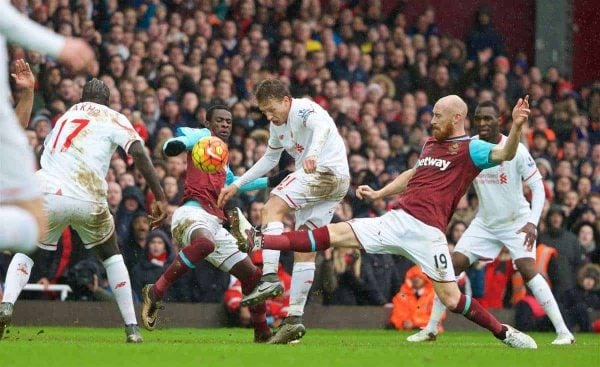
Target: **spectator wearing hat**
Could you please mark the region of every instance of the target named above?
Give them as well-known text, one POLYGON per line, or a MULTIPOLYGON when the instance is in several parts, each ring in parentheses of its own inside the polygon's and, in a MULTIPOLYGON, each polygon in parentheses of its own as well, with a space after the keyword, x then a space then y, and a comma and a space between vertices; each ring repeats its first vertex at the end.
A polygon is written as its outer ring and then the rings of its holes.
POLYGON ((597 229, 592 222, 583 221, 576 226, 574 231, 576 235, 583 254, 582 259, 584 263, 594 263, 600 265, 600 235, 597 229))
POLYGON ((143 193, 137 186, 130 186, 122 189, 122 199, 117 210, 115 220, 118 239, 124 240, 129 237, 131 224, 134 214, 139 211, 145 211, 146 207, 143 193))
POLYGON ((550 208, 546 217, 546 223, 547 227, 545 231, 541 233, 538 239, 538 243, 542 243, 555 248, 558 252, 558 256, 555 262, 554 270, 557 274, 550 274, 551 278, 556 280, 553 284, 553 291, 557 299, 560 300, 567 290, 572 289, 576 284, 576 271, 581 264, 582 251, 577 242, 577 237, 571 232, 563 227, 565 218, 563 211, 558 207, 554 206, 550 208))
POLYGON ((128 237, 120 240, 120 247, 126 266, 130 270, 142 260, 145 256, 145 252, 146 238, 150 230, 150 226, 147 211, 138 210, 133 214, 128 237))
MULTIPOLYGON (((140 258, 136 265, 131 268, 131 273, 132 289, 139 300, 141 298, 141 290, 145 284, 151 284, 155 283, 162 273, 170 264, 176 255, 176 252, 167 234, 161 230, 154 230, 147 234, 142 247, 144 251, 144 256, 140 258)), ((182 300, 180 297, 173 297, 172 292, 176 289, 172 287, 167 294, 167 298, 171 301, 189 301, 191 297, 182 300)), ((188 292, 191 294, 191 290, 188 292)))
POLYGON ((36 133, 38 141, 43 142, 48 134, 49 134, 52 128, 51 121, 50 117, 45 114, 38 114, 33 117, 29 125, 29 128, 33 129, 36 133))
POLYGON ((575 330, 578 326, 580 331, 585 332, 600 330, 598 323, 600 323, 600 319, 594 317, 592 312, 600 310, 600 266, 595 264, 587 264, 578 271, 577 276, 577 282, 576 286, 568 290, 565 295, 563 304, 565 320, 570 330, 575 330))

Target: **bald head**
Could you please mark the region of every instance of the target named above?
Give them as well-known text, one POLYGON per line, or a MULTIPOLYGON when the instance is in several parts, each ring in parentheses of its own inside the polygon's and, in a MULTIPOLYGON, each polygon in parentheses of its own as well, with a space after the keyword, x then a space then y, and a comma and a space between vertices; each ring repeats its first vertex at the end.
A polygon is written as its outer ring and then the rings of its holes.
POLYGON ((454 115, 459 113, 462 117, 462 121, 467 116, 468 110, 467 104, 457 95, 449 95, 439 99, 435 105, 440 105, 440 108, 446 109, 454 115))
POLYGON ((434 106, 433 110, 432 129, 434 137, 438 140, 443 140, 459 136, 465 135, 464 126, 465 119, 468 112, 468 108, 465 102, 457 95, 449 95, 438 100, 434 106))

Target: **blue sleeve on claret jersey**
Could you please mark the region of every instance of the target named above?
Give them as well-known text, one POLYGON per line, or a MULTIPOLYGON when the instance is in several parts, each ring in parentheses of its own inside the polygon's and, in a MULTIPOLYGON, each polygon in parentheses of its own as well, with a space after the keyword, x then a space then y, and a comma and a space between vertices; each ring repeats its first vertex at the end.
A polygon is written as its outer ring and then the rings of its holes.
POLYGON ((211 131, 205 128, 199 129, 185 127, 177 128, 177 137, 169 139, 163 146, 163 149, 171 141, 177 140, 183 142, 185 145, 187 150, 191 150, 193 147, 200 139, 211 136, 211 131))
MULTIPOLYGON (((262 189, 267 188, 268 184, 268 180, 266 177, 262 177, 250 182, 243 186, 239 188, 240 192, 244 192, 262 189)), ((229 186, 240 177, 235 176, 228 166, 226 169, 226 181, 225 186, 229 186)))
POLYGON ((497 166, 499 163, 492 161, 490 155, 492 150, 495 145, 484 141, 479 139, 474 139, 470 141, 469 150, 470 156, 475 166, 482 170, 485 169, 497 166))

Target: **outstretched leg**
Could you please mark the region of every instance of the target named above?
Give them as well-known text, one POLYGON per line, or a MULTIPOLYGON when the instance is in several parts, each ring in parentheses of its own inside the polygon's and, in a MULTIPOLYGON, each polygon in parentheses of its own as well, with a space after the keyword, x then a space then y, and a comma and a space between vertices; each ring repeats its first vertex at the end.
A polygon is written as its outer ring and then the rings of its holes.
POLYGON ((526 334, 522 333, 508 325, 502 324, 490 313, 474 299, 461 293, 456 282, 441 282, 433 281, 435 292, 442 302, 451 312, 461 314, 478 325, 487 329, 497 338, 501 340, 506 344, 512 347, 519 348, 528 348, 535 349, 537 346, 534 340, 526 334))

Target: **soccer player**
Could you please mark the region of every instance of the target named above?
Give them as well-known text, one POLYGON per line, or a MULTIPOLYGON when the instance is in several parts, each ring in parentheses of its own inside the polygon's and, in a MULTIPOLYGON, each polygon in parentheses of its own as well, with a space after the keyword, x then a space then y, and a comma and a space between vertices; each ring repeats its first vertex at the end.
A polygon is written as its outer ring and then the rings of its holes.
MULTIPOLYGON (((479 198, 479 209, 476 216, 460 239, 451 256, 455 274, 460 274, 480 258, 491 260, 497 257, 503 246, 507 248, 518 270, 555 327, 558 336, 551 344, 564 345, 574 343, 575 339, 566 326, 551 290, 543 276, 537 272, 535 258, 536 227, 541 215, 545 198, 541 175, 537 170, 536 164, 524 145, 519 144, 515 159, 481 172, 473 182, 479 198), (523 194, 522 179, 532 191, 532 203, 530 207, 523 194)), ((499 132, 499 108, 494 102, 489 101, 478 104, 473 119, 479 135, 473 138, 502 146, 506 144, 508 138, 499 132)), ((407 338, 410 342, 431 341, 436 339, 439 321, 446 309, 439 299, 435 298, 432 314, 426 327, 419 332, 407 338)))
POLYGON ((427 139, 415 167, 404 172, 382 189, 376 191, 364 184, 357 189, 357 197, 361 199, 376 200, 390 195, 401 194, 399 199, 400 209, 393 210, 377 218, 362 218, 334 224, 304 232, 297 231, 276 235, 257 235, 245 218, 239 217, 233 231, 247 239, 247 251, 255 248, 302 251, 307 252, 324 250, 330 247, 349 247, 363 249, 368 253, 386 253, 403 255, 419 265, 427 276, 432 279, 435 291, 442 302, 450 311, 464 315, 468 319, 489 330, 507 345, 518 348, 538 348, 533 339, 510 326, 502 324, 474 299, 461 293, 457 285, 444 232, 459 200, 482 169, 493 167, 504 161, 511 160, 516 154, 522 127, 527 120, 529 112, 528 97, 519 100, 513 111, 513 125, 504 146, 495 145, 479 139, 471 139, 465 133, 464 122, 468 109, 464 101, 455 94, 441 98, 435 103, 431 124, 434 137, 427 139))
MULTIPOLYGON (((142 317, 143 325, 149 330, 154 330, 162 300, 172 284, 192 269, 200 260, 205 259, 219 269, 230 273, 241 281, 243 294, 247 294, 255 288, 262 275, 261 269, 255 266, 247 255, 239 250, 236 240, 222 225, 226 218, 222 209, 217 206, 217 199, 222 189, 238 178, 227 168, 212 174, 206 173, 193 166, 191 150, 200 139, 213 135, 227 142, 232 130, 232 115, 227 106, 217 105, 208 109, 206 117, 206 129, 178 128, 179 137, 169 139, 163 146, 164 153, 168 156, 177 156, 187 150, 187 172, 184 187, 184 203, 173 214, 171 229, 175 242, 184 247, 174 261, 153 285, 146 285, 142 291, 143 304, 142 317)), ((254 341, 259 343, 267 341, 272 335, 266 321, 266 304, 262 302, 249 307, 254 326, 254 341)), ((276 186, 283 178, 284 173, 270 178, 259 178, 240 187, 241 192, 276 186)))
POLYGON ((35 161, 26 137, 18 122, 9 100, 10 94, 7 65, 8 60, 6 40, 22 46, 54 57, 74 71, 82 71, 92 70, 94 65, 94 52, 83 40, 72 38, 65 38, 38 24, 21 14, 6 0, 0 0, 0 7, 2 11, 0 18, 0 219, 0 250, 6 249, 29 252, 34 250, 37 242, 44 235, 46 220, 42 208, 42 200, 39 188, 33 177, 35 161))
MULTIPOLYGON (((292 98, 287 86, 279 80, 264 80, 257 86, 256 93, 259 108, 270 122, 270 135, 268 147, 263 157, 236 182, 222 191, 218 203, 220 207, 246 183, 267 173, 277 165, 284 149, 295 159, 296 171, 284 179, 281 183, 271 194, 261 213, 263 226, 262 234, 283 234, 283 218, 289 211, 295 211, 295 229, 315 229, 330 223, 336 207, 346 194, 349 187, 349 172, 345 146, 333 120, 321 106, 307 99, 298 99, 292 98)), ((305 254, 295 253, 288 314, 279 330, 269 343, 278 344, 286 344, 302 337, 306 331, 302 323, 304 308, 314 278, 316 253, 305 254)), ((242 300, 242 305, 253 304, 278 294, 282 291, 277 275, 279 259, 279 251, 265 250, 263 254, 263 276, 257 288, 242 300)))
MULTIPOLYGON (((43 193, 44 207, 48 220, 48 229, 37 246, 47 250, 56 250, 57 243, 65 227, 70 226, 76 230, 87 249, 92 249, 102 261, 107 273, 108 280, 124 321, 127 342, 138 343, 143 341, 136 320, 129 275, 117 243, 114 221, 106 202, 107 186, 105 179, 111 157, 118 146, 133 157, 136 167, 145 178, 157 201, 153 202, 152 227, 158 226, 165 217, 166 199, 142 140, 125 116, 107 107, 110 93, 108 87, 99 79, 93 79, 84 85, 81 101, 69 109, 58 121, 46 139, 41 161, 41 168, 36 175, 43 193)), ((0 333, 9 324, 14 304, 29 278, 34 261, 25 254, 17 253, 12 259, 7 272, 4 297, 0 306, 0 333)))

